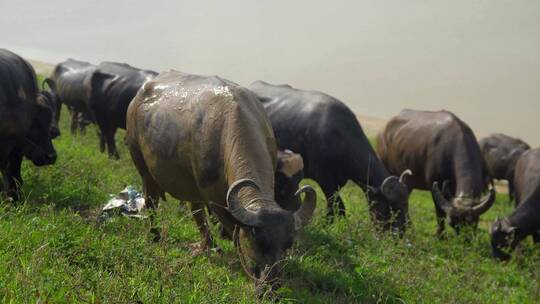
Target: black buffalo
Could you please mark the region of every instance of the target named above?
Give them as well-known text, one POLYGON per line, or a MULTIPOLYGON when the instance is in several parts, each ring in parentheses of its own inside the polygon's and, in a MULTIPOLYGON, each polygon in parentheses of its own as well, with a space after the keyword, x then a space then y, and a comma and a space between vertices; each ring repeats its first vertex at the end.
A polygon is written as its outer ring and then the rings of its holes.
POLYGON ((515 248, 519 242, 531 234, 535 243, 540 242, 540 149, 537 148, 524 152, 517 162, 514 175, 515 197, 517 205, 516 209, 508 216, 502 219, 498 219, 492 224, 491 233, 491 238, 492 252, 494 257, 505 260, 510 257, 509 252, 515 248))
POLYGON ((376 222, 383 223, 383 227, 404 230, 408 217, 408 190, 398 177, 390 175, 375 153, 353 112, 342 102, 326 94, 315 91, 305 91, 293 88, 288 85, 273 85, 257 80, 249 88, 257 95, 270 119, 280 149, 289 149, 301 154, 304 164, 304 176, 318 182, 327 198, 328 204, 327 212, 331 219, 335 213, 336 203, 339 215, 345 214, 345 208, 342 200, 337 192, 349 180, 356 182, 367 193, 371 215, 376 222))
POLYGON ((58 104, 56 118, 58 121, 60 117, 61 104, 65 104, 70 112, 71 120, 71 133, 75 135, 79 128, 83 134, 85 127, 94 120, 89 108, 89 103, 85 84, 97 67, 87 62, 69 59, 56 66, 50 77, 44 80, 43 86, 48 85, 50 94, 55 97, 58 104))
POLYGON ((510 201, 513 200, 514 191, 513 182, 515 167, 518 159, 524 152, 530 149, 529 145, 520 139, 511 137, 503 134, 494 134, 479 141, 480 148, 487 165, 490 174, 493 178, 501 180, 507 180, 508 182, 510 201))
POLYGON ((470 127, 451 112, 445 111, 426 111, 405 110, 390 120, 383 131, 379 135, 377 148, 383 162, 390 171, 396 173, 408 168, 412 169, 413 175, 405 181, 410 189, 432 190, 438 224, 437 234, 441 235, 445 227, 444 221, 447 215, 450 219, 449 223, 458 233, 460 225, 467 224, 473 226, 477 224, 479 216, 490 208, 495 199, 495 192, 492 187, 488 196, 481 197, 482 193, 488 188, 491 181, 484 164, 480 149, 474 134, 470 127), (443 184, 442 194, 439 188, 438 184, 443 184))
POLYGON ((90 109, 94 116, 101 133, 100 149, 103 153, 106 145, 110 157, 119 158, 114 139, 117 128, 126 129, 126 115, 127 109, 131 101, 141 86, 146 82, 154 78, 158 73, 148 70, 142 70, 123 63, 103 62, 97 66, 86 84, 86 88, 89 99, 90 109))
POLYGON ((3 176, 3 181, 0 188, 8 197, 15 200, 19 199, 19 188, 23 182, 21 176, 21 165, 23 157, 29 158, 36 166, 53 164, 57 156, 51 139, 59 135, 59 131, 54 119, 55 111, 54 100, 47 94, 41 94, 38 89, 35 71, 29 63, 17 55, 5 49, 0 49, 0 170, 3 176))

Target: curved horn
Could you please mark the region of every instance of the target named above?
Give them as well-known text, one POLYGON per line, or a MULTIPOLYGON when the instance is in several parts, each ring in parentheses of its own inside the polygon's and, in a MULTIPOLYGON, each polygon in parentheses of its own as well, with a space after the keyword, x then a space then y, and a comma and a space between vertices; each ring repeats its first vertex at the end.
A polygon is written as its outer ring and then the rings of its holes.
POLYGON ((380 189, 377 188, 366 184, 366 194, 370 193, 375 195, 380 193, 380 189))
POLYGON ((308 224, 312 217, 316 206, 316 192, 311 186, 307 186, 307 185, 300 188, 295 194, 295 196, 299 196, 302 193, 306 193, 305 198, 300 208, 294 213, 295 229, 298 230, 308 224))
POLYGON ((442 191, 443 195, 449 193, 447 192, 451 191, 450 186, 450 182, 449 180, 445 180, 443 183, 442 187, 442 191))
POLYGON ((489 193, 488 195, 483 197, 478 205, 474 206, 471 211, 474 215, 478 216, 482 214, 488 210, 493 204, 495 200, 496 194, 495 189, 494 187, 490 187, 489 193))
POLYGON ((491 227, 490 232, 493 233, 493 232, 501 229, 501 225, 500 218, 498 215, 495 220, 492 224, 491 227))
POLYGON ((228 207, 226 208, 233 217, 239 222, 244 225, 254 227, 258 225, 259 221, 258 217, 256 213, 248 210, 243 207, 238 200, 238 193, 240 189, 246 186, 251 186, 256 189, 260 190, 259 186, 251 179, 241 179, 236 181, 230 186, 228 190, 226 199, 228 207))
POLYGON ((403 183, 404 178, 408 175, 412 176, 413 174, 411 170, 409 169, 405 169, 407 170, 403 171, 399 178, 399 182, 402 183, 403 183))
MULTIPOLYGON (((448 215, 452 213, 453 207, 451 203, 442 195, 437 182, 434 182, 432 188, 432 196, 434 201, 436 205, 440 208, 448 215)), ((444 188, 444 182, 443 184, 443 190, 444 188)))
POLYGON ((54 80, 50 79, 51 78, 47 78, 43 80, 42 85, 42 89, 45 89, 45 84, 47 84, 52 91, 56 91, 56 86, 54 80))

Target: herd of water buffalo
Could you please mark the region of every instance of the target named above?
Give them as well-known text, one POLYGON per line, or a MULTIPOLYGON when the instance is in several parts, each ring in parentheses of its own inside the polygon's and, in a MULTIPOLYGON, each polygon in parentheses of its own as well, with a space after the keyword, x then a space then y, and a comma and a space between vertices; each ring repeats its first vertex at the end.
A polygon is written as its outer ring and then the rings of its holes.
POLYGON ((540 149, 532 149, 523 141, 501 134, 493 135, 478 142, 471 128, 451 112, 404 110, 391 119, 378 137, 375 153, 353 112, 342 102, 321 92, 300 90, 287 85, 273 85, 258 80, 246 88, 217 76, 201 76, 172 71, 161 73, 138 69, 124 63, 104 62, 97 65, 70 59, 57 65, 52 74, 44 80, 40 92, 35 72, 28 62, 8 50, 0 49, 0 168, 4 179, 0 187, 4 197, 16 202, 22 182, 20 170, 23 156, 38 166, 54 164, 57 156, 51 140, 60 135, 58 124, 62 104, 66 105, 71 115, 71 132, 83 131, 88 123, 97 124, 101 152, 108 151, 110 157, 119 158, 113 137, 118 128, 126 129, 126 141, 134 163, 141 176, 147 205, 153 211, 166 193, 189 204, 202 237, 198 250, 205 251, 215 247, 207 222, 205 209, 222 224, 224 235, 232 238, 247 275, 261 285, 278 279, 284 253, 292 244, 297 232, 309 222, 315 209, 316 193, 309 185, 298 188, 302 177, 311 178, 319 184, 327 199, 329 220, 345 214, 345 207, 337 191, 350 179, 358 184, 366 194, 372 220, 383 230, 401 235, 409 224, 408 201, 412 189, 431 190, 440 234, 444 233, 445 219, 457 233, 465 226, 476 227, 480 216, 494 204, 496 194, 492 179, 508 180, 510 199, 515 199, 516 207, 513 213, 494 222, 491 229, 491 244, 494 257, 507 260, 512 249, 528 235, 540 242, 540 149), (248 267, 244 257, 252 258, 256 266, 248 267))

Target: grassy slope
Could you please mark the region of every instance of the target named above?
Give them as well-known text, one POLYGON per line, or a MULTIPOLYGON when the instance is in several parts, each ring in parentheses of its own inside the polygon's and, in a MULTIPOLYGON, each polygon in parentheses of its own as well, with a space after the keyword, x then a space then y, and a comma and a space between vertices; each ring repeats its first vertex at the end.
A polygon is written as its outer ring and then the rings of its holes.
MULTIPOLYGON (((172 199, 160 206, 159 217, 163 230, 162 242, 155 243, 150 239, 148 222, 117 217, 111 222, 99 224, 95 218, 110 193, 118 192, 126 183, 140 187, 140 180, 122 143, 123 131, 117 137, 122 160, 114 161, 99 153, 95 131, 92 127, 86 136, 74 138, 68 133, 67 116, 65 112, 61 123, 63 134, 55 143, 60 159, 53 167, 37 168, 25 161, 23 171, 27 201, 15 207, 7 203, 0 204, 0 301, 14 303, 35 302, 39 299, 55 303, 91 302, 96 303, 171 303, 253 303, 253 285, 243 274, 230 242, 219 240, 225 252, 222 257, 216 255, 192 257, 188 245, 200 239, 186 206, 172 199)), ((451 233, 446 241, 439 241, 433 235, 436 221, 429 193, 413 192, 410 210, 414 226, 407 234, 408 242, 377 234, 370 223, 363 194, 357 186, 350 184, 340 191, 348 208, 348 217, 330 226, 325 224, 323 216, 326 203, 320 195, 315 220, 300 237, 287 263, 284 286, 280 291, 285 300, 300 303, 404 302, 479 303, 531 303, 540 296, 540 289, 537 271, 540 267, 538 251, 528 239, 510 263, 498 264, 489 258, 488 224, 498 215, 504 215, 512 209, 505 195, 500 195, 493 209, 482 217, 481 231, 469 242, 451 233)))

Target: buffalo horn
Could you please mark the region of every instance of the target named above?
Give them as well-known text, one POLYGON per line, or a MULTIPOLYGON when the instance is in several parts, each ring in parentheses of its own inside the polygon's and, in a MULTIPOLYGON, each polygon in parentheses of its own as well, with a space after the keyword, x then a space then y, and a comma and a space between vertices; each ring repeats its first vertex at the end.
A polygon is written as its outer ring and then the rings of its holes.
MULTIPOLYGON (((437 182, 434 182, 432 188, 432 195, 433 199, 437 206, 443 210, 447 215, 452 213, 453 207, 451 203, 442 195, 437 182)), ((445 188, 444 186, 443 189, 445 188)))
POLYGON ((399 182, 402 183, 403 183, 405 176, 410 175, 412 176, 413 174, 411 170, 409 169, 405 169, 407 170, 403 171, 399 178, 399 182))
POLYGON ((479 204, 473 207, 472 208, 472 213, 477 216, 481 215, 482 214, 488 210, 493 204, 495 200, 496 195, 494 187, 490 187, 489 194, 485 196, 481 199, 479 204))
POLYGON ((43 80, 42 85, 42 89, 45 89, 45 84, 47 84, 52 91, 54 91, 56 90, 56 86, 54 81, 52 79, 48 78, 47 78, 43 80))
POLYGON ((230 186, 228 190, 226 199, 228 207, 226 208, 233 217, 239 222, 244 225, 254 227, 258 226, 259 222, 259 218, 255 212, 248 210, 239 202, 238 197, 238 193, 240 189, 246 186, 250 186, 258 190, 260 189, 256 182, 251 179, 241 179, 236 181, 230 186))
POLYGON ((314 189, 310 186, 307 185, 300 188, 294 195, 298 197, 301 193, 305 193, 305 197, 301 206, 294 214, 295 229, 298 230, 308 224, 312 217, 316 206, 316 193, 314 189))

